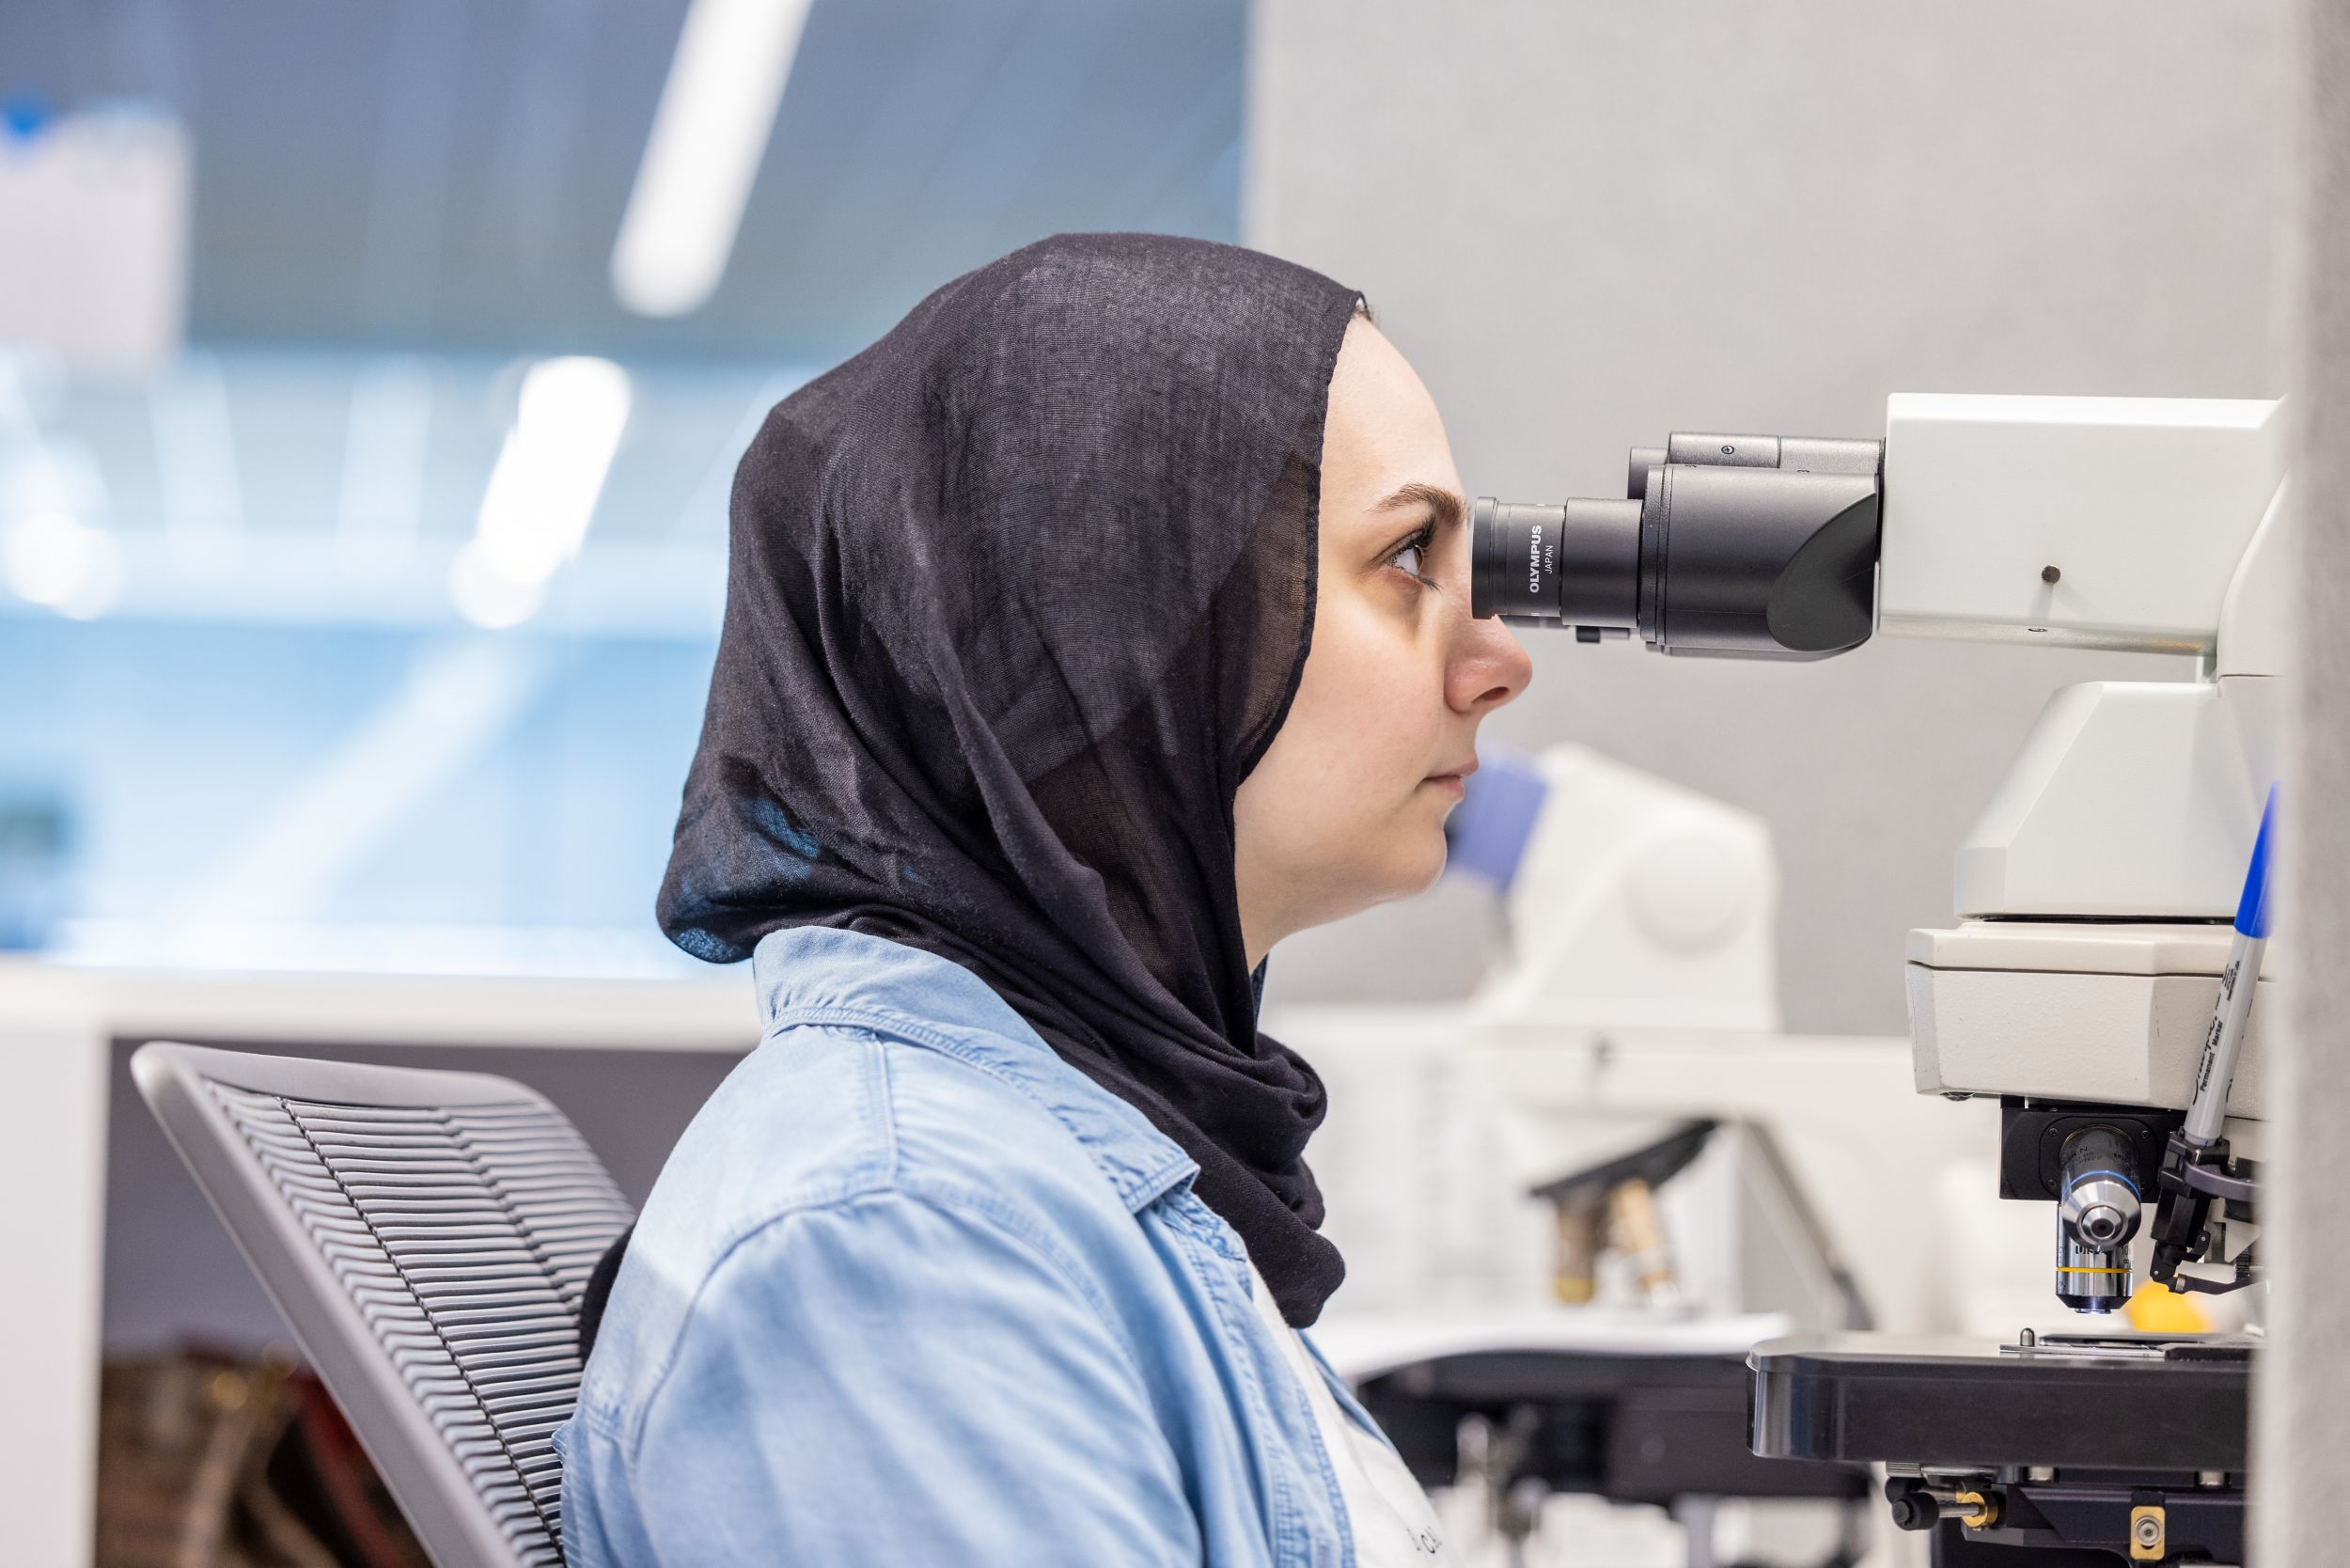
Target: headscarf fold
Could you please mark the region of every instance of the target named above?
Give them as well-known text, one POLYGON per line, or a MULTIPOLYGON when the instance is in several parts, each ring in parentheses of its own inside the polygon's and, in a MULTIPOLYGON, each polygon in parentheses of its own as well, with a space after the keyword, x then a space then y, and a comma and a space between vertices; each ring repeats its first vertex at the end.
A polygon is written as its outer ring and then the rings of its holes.
POLYGON ((728 607, 707 709, 657 909, 664 931, 698 958, 738 962, 770 931, 809 924, 864 931, 941 955, 978 973, 1068 1062, 1136 1108, 1198 1163, 1196 1193, 1236 1230, 1290 1322, 1310 1324, 1343 1274, 1303 1151, 1324 1111, 1323 1085, 1303 1059, 1257 1029, 1258 984, 1246 959, 1235 886, 1233 798, 1289 711, 1312 634, 1321 437, 1333 363, 1357 295, 1313 272, 1244 249, 1160 236, 1075 235, 1042 241, 945 285, 876 344, 776 405, 741 463, 733 488, 728 607))

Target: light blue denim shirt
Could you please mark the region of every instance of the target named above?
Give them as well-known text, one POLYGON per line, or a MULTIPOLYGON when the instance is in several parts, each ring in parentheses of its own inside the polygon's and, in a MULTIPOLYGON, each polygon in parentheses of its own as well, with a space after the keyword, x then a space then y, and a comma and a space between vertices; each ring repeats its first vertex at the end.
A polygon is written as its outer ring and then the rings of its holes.
MULTIPOLYGON (((1194 1164, 1138 1113, 1067 1065, 976 975, 942 958, 860 933, 803 928, 769 935, 753 955, 765 1037, 700 1111, 664 1168, 619 1274, 573 1419, 556 1437, 564 1464, 563 1540, 572 1568, 700 1568, 760 1562, 932 1568, 1352 1567, 1354 1549, 1337 1479, 1301 1385, 1250 1300, 1251 1279, 1239 1237, 1190 1191, 1194 1164)), ((1377 1430, 1317 1352, 1314 1359, 1349 1418, 1377 1430)))

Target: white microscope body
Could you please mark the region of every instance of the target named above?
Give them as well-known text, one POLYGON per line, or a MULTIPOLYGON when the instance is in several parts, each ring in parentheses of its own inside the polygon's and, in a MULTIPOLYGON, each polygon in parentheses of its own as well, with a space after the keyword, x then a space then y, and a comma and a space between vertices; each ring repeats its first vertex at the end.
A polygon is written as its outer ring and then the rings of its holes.
MULTIPOLYGON (((2203 678, 2181 682, 2088 682, 2058 691, 1955 856, 1956 930, 1912 933, 1909 970, 1920 1090, 2021 1094, 2185 1106, 2228 933, 2265 792, 2280 771, 2292 562, 2280 516, 2283 467, 2280 405, 2257 401, 1896 397, 1889 408, 1879 615, 1883 633, 2188 653, 2203 660, 2203 678), (2214 985, 2164 987, 2157 980, 2209 976, 2214 985)), ((2240 1115, 2257 1115, 2261 1074, 2249 1052, 2235 1084, 2240 1115)))
MULTIPOLYGON (((2264 799, 2281 770, 2294 557, 2283 515, 2285 417, 2275 401, 1896 396, 1888 403, 1877 611, 1884 634, 2194 654, 2200 678, 2183 682, 2089 682, 2057 691, 1955 856, 1955 927, 1910 933, 1905 971, 1919 1091, 2179 1110, 2188 1105, 2264 799)), ((2234 1152, 2257 1157, 2266 1086, 2261 1033, 2278 964, 2271 948, 2228 1105, 2234 1152)), ((2241 1250, 2223 1236, 2208 1262, 2241 1250)))

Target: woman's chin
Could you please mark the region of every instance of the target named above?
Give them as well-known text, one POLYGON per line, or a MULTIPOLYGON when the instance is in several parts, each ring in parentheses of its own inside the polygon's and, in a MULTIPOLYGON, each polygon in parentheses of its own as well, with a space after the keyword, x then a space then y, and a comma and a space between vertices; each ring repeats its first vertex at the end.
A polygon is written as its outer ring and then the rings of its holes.
POLYGON ((1424 892, 1437 881, 1447 867, 1448 842, 1443 832, 1443 818, 1438 815, 1433 827, 1418 825, 1405 843, 1399 843, 1393 884, 1399 890, 1391 896, 1398 898, 1413 897, 1424 892))
POLYGON ((1328 886, 1347 891, 1324 902, 1328 911, 1318 923, 1338 919, 1379 905, 1415 897, 1428 890, 1445 871, 1449 849, 1443 829, 1444 812, 1427 808, 1437 792, 1426 791, 1383 832, 1364 834, 1355 840, 1341 869, 1332 865, 1328 886))

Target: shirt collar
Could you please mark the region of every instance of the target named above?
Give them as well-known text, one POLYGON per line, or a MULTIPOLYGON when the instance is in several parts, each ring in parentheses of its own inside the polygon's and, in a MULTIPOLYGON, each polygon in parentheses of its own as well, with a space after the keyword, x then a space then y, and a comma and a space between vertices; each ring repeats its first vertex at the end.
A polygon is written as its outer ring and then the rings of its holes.
POLYGON ((1029 1095, 1069 1128, 1134 1213, 1194 1177, 1198 1165, 1133 1107, 1066 1063, 1000 996, 975 973, 939 955, 864 933, 810 926, 780 929, 760 939, 752 955, 753 975, 768 1038, 793 1025, 831 1023, 873 1028, 911 1044, 958 1057, 1029 1095))

